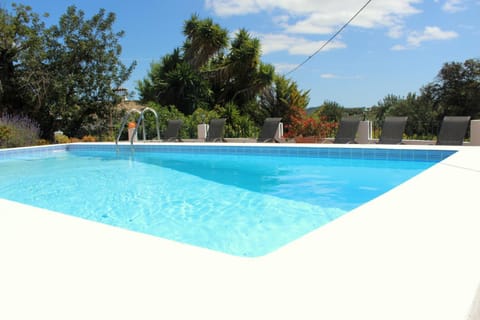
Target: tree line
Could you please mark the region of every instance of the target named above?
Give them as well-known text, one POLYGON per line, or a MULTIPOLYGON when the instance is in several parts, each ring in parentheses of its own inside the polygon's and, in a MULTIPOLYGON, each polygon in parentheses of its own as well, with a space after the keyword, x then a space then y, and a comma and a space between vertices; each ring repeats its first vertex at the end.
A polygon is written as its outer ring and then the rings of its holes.
POLYGON ((13 4, 11 12, 0 7, 0 113, 26 116, 36 121, 40 126, 43 138, 52 138, 54 130, 61 129, 71 136, 81 136, 87 134, 104 134, 108 126, 108 119, 112 117, 119 99, 114 90, 128 79, 135 65, 126 66, 120 60, 121 48, 119 41, 124 32, 114 32, 112 28, 115 20, 115 13, 108 13, 102 9, 90 18, 85 17, 84 12, 71 5, 60 18, 58 24, 47 27, 42 20, 47 14, 41 16, 33 11, 29 6, 13 4))
MULTIPOLYGON (((277 73, 274 66, 261 61, 261 42, 244 29, 239 29, 230 40, 228 31, 209 18, 205 19, 192 15, 183 25, 184 42, 156 62, 152 63, 146 77, 137 83, 141 103, 157 110, 163 122, 170 118, 183 118, 185 125, 183 137, 194 137, 196 125, 216 117, 227 118, 226 137, 255 137, 265 117, 282 117, 287 129, 293 120, 302 117, 315 117, 334 122, 347 115, 357 115, 380 122, 388 115, 408 115, 407 135, 422 137, 432 133, 432 125, 439 122, 444 115, 469 115, 473 118, 480 118, 480 61, 476 59, 445 63, 434 81, 421 88, 419 94, 409 93, 404 97, 389 95, 375 105, 367 108, 345 108, 335 102, 327 101, 310 113, 304 112, 309 104, 309 91, 298 88, 296 82, 277 73)), ((111 140, 112 127, 119 126, 122 112, 118 107, 121 98, 115 92, 130 76, 136 64, 124 65, 120 59, 122 48, 119 42, 124 35, 124 31, 114 31, 115 14, 102 9, 90 18, 74 6, 70 6, 55 25, 47 27, 40 16, 27 6, 14 4, 11 11, 0 8, 0 114, 24 115, 37 122, 45 139, 51 138, 54 131, 60 129, 73 138, 88 134, 111 140)))
POLYGON ((215 117, 226 118, 226 137, 252 137, 258 133, 258 128, 266 117, 282 117, 287 123, 294 106, 306 108, 309 102, 308 91, 300 90, 296 83, 275 72, 275 66, 261 62, 261 45, 259 40, 253 37, 244 28, 237 31, 231 40, 228 36, 229 32, 209 18, 201 19, 195 14, 183 24, 183 33, 185 39, 182 45, 163 57, 160 61, 152 63, 150 70, 145 78, 138 83, 138 89, 142 103, 150 103, 152 107, 161 108, 167 106, 171 109, 174 108, 184 115, 188 128, 193 131, 198 123, 206 122, 215 117))

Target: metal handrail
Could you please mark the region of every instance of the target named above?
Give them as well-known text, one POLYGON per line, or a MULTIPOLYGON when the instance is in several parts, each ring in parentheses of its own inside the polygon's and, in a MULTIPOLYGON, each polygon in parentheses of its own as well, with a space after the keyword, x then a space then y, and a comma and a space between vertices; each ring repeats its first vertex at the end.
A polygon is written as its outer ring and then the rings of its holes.
POLYGON ((133 145, 134 138, 137 134, 138 128, 142 123, 143 125, 143 140, 145 143, 146 139, 146 133, 144 121, 144 114, 146 111, 150 111, 154 114, 156 122, 157 140, 160 140, 159 122, 158 115, 154 109, 147 107, 142 110, 138 121, 134 131, 133 132, 130 143, 133 145))
MULTIPOLYGON (((138 113, 141 117, 142 113, 140 110, 136 109, 131 109, 129 110, 128 110, 123 119, 120 127, 119 132, 115 141, 116 145, 118 145, 119 140, 121 136, 123 130, 128 120, 128 119, 133 112, 138 113)), ((145 127, 143 130, 145 131, 145 127)))

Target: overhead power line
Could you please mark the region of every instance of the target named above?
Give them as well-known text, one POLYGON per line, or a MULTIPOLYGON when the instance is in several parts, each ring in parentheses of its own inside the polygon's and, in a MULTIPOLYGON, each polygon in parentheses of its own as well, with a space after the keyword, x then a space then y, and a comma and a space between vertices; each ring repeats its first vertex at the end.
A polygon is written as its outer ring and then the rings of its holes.
POLYGON ((301 67, 314 57, 317 54, 322 50, 341 33, 358 15, 374 0, 368 0, 347 22, 334 34, 317 50, 311 55, 304 60, 304 61, 288 72, 284 75, 288 75, 299 69, 301 67))

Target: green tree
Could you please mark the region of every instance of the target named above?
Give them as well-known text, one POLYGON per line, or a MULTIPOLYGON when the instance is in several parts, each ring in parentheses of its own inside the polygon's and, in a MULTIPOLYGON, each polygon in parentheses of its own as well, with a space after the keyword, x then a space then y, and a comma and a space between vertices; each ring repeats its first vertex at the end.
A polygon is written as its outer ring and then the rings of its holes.
POLYGON ((308 106, 309 100, 309 90, 305 91, 299 89, 296 82, 281 75, 275 75, 272 84, 266 87, 261 92, 258 101, 254 101, 249 108, 249 113, 257 124, 257 125, 261 125, 266 117, 281 117, 284 124, 288 125, 292 116, 297 114, 297 108, 304 109, 308 106))
POLYGON ((101 134, 108 131, 107 119, 111 117, 114 111, 113 106, 118 98, 114 91, 127 79, 134 67, 134 63, 127 67, 120 62, 121 47, 118 42, 124 32, 114 32, 112 28, 116 16, 102 9, 90 19, 86 19, 84 12, 73 6, 69 7, 57 25, 46 28, 39 15, 33 12, 29 6, 13 5, 14 14, 0 8, 0 111, 10 113, 27 115, 39 123, 44 137, 51 138, 54 130, 60 128, 71 136, 80 136, 84 134, 101 134))
POLYGON ((194 112, 195 108, 209 109, 217 105, 224 107, 230 103, 235 104, 242 115, 248 114, 248 104, 257 97, 264 88, 271 84, 274 73, 274 67, 260 62, 260 43, 258 39, 252 38, 244 28, 238 32, 229 44, 228 39, 228 32, 210 19, 200 20, 197 15, 193 15, 190 19, 185 22, 183 32, 186 38, 181 49, 177 49, 171 54, 164 56, 160 63, 153 63, 146 79, 139 82, 138 87, 142 101, 146 102, 152 99, 162 105, 174 104, 181 111, 188 115, 194 112))
POLYGON ((182 63, 182 59, 180 49, 176 48, 172 54, 168 54, 163 57, 160 62, 153 62, 151 65, 146 77, 142 80, 138 81, 137 86, 141 101, 145 103, 152 102, 157 102, 161 101, 169 105, 171 104, 176 105, 175 101, 177 95, 173 88, 169 86, 166 80, 168 73, 176 68, 178 64, 182 63))
POLYGON ((23 114, 35 118, 39 110, 44 103, 50 78, 44 67, 46 42, 44 23, 40 20, 40 16, 32 11, 30 6, 12 4, 13 13, 9 13, 6 9, 0 8, 0 113, 23 114))
POLYGON ((406 97, 392 95, 388 95, 381 101, 377 105, 373 107, 371 112, 375 116, 371 119, 374 120, 374 127, 378 128, 382 127, 385 117, 390 116, 407 116, 408 119, 405 130, 406 135, 413 138, 430 138, 437 133, 436 132, 434 120, 433 106, 430 99, 425 95, 418 96, 414 93, 408 93, 406 97))
POLYGON ((184 23, 183 33, 186 37, 183 47, 185 61, 191 65, 194 70, 199 70, 205 67, 213 58, 221 53, 228 46, 228 34, 227 30, 220 27, 220 25, 214 23, 212 19, 208 18, 201 21, 196 14, 184 23))
POLYGON ((373 120, 377 122, 383 123, 384 118, 389 114, 389 110, 397 105, 401 97, 391 94, 390 94, 386 96, 374 106, 372 108, 373 120))
POLYGON ((154 102, 163 105, 174 105, 182 112, 187 115, 192 114, 196 108, 208 108, 211 102, 210 86, 207 80, 198 72, 193 69, 191 65, 186 62, 181 58, 179 49, 177 49, 171 54, 163 57, 161 62, 155 62, 151 64, 151 68, 146 78, 138 82, 138 89, 140 93, 140 99, 143 103, 154 102))
POLYGON ((226 58, 224 63, 220 65, 218 75, 214 78, 221 81, 215 85, 220 89, 216 91, 216 103, 223 105, 229 102, 235 103, 244 114, 246 112, 245 107, 249 102, 253 100, 267 87, 271 84, 274 78, 275 71, 272 65, 262 63, 260 60, 260 54, 261 50, 259 40, 251 37, 245 29, 241 29, 236 34, 231 43, 230 51, 226 58))
POLYGON ((428 91, 434 101, 434 107, 439 121, 446 115, 467 115, 476 118, 480 117, 480 59, 468 59, 462 63, 458 62, 445 63, 437 76, 436 81, 427 85, 424 91, 428 91))
POLYGON ((314 112, 320 116, 324 116, 327 120, 328 121, 339 122, 344 114, 345 108, 338 103, 334 101, 326 101, 314 112))
POLYGON ((187 115, 192 114, 196 108, 209 108, 214 104, 211 85, 209 81, 211 61, 221 54, 228 44, 227 31, 216 24, 210 19, 200 20, 197 15, 193 15, 190 19, 185 22, 183 32, 186 37, 182 49, 176 48, 172 54, 168 54, 162 58, 160 62, 153 62, 146 78, 138 82, 138 89, 142 103, 153 101, 162 105, 175 105, 179 110, 187 115))
POLYGON ((94 131, 100 132, 108 127, 107 120, 111 115, 118 98, 115 91, 130 75, 136 63, 132 63, 128 68, 120 61, 121 47, 118 40, 124 35, 124 31, 116 32, 112 31, 115 20, 115 13, 107 13, 103 8, 89 19, 85 18, 85 13, 74 6, 69 6, 65 14, 61 16, 59 23, 48 30, 49 40, 47 54, 50 60, 48 68, 53 79, 50 88, 50 99, 45 111, 53 117, 57 118, 61 117, 61 127, 69 136, 81 136, 85 134, 90 134, 94 131))
POLYGON ((430 139, 434 137, 438 132, 439 127, 440 123, 436 120, 437 118, 434 106, 434 101, 428 92, 422 88, 420 91, 420 95, 416 96, 413 107, 409 116, 409 120, 406 127, 406 132, 409 136, 420 139, 430 139))

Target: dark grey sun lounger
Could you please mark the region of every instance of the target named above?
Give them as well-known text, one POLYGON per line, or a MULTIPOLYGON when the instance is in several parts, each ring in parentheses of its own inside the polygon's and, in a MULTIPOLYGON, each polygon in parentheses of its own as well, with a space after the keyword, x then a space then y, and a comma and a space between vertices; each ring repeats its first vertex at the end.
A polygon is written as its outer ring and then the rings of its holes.
POLYGON ((180 141, 179 137, 179 133, 182 125, 183 125, 183 121, 181 120, 168 120, 167 123, 167 127, 162 140, 170 142, 175 141, 180 141))
POLYGON ((257 137, 257 142, 280 142, 276 139, 276 135, 278 130, 279 123, 281 122, 281 118, 266 118, 263 125, 260 133, 258 139, 257 137))
POLYGON ((470 116, 445 116, 442 121, 441 125, 440 130, 437 136, 437 145, 462 145, 464 140, 465 135, 467 131, 470 120, 470 116))
POLYGON ((209 124, 209 127, 205 141, 208 142, 222 142, 223 140, 225 124, 226 120, 225 118, 220 118, 222 119, 212 119, 209 124))
POLYGON ((334 140, 333 143, 343 144, 356 143, 355 139, 358 129, 360 121, 358 118, 345 118, 340 120, 340 122, 338 130, 334 140))
POLYGON ((380 144, 400 144, 402 141, 405 128, 408 117, 396 117, 390 116, 392 117, 386 117, 382 126, 381 135, 378 142, 380 144))

